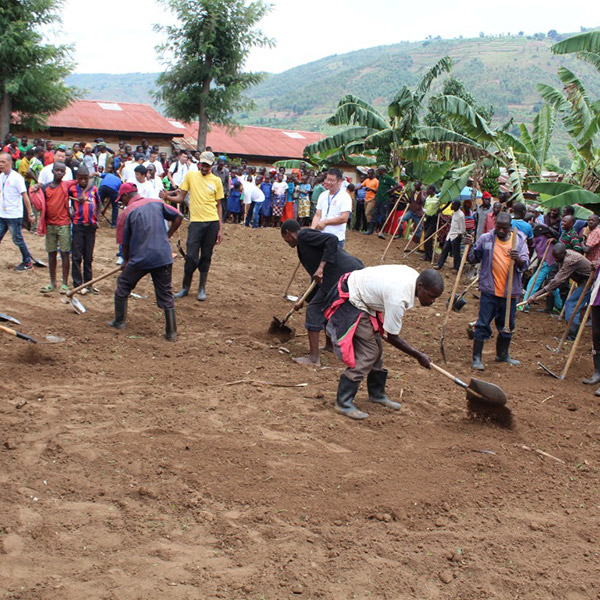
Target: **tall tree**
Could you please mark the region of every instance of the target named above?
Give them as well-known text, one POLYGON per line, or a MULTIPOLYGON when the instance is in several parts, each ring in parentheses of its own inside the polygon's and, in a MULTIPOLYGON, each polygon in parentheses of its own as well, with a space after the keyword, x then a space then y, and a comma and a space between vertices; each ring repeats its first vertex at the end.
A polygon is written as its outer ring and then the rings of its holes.
POLYGON ((156 48, 167 68, 158 78, 159 91, 154 94, 157 100, 165 103, 167 115, 188 122, 198 119, 199 126, 197 147, 200 151, 205 149, 209 122, 230 126, 235 124, 232 113, 251 108, 253 104, 251 100, 243 96, 243 92, 261 81, 265 74, 242 71, 245 61, 252 47, 273 46, 273 41, 265 36, 256 26, 272 7, 259 0, 247 3, 243 0, 158 0, 162 5, 174 13, 178 20, 178 24, 171 26, 155 25, 155 30, 166 34, 166 42, 156 48))
POLYGON ((58 112, 77 96, 77 90, 64 84, 64 77, 75 68, 71 56, 71 47, 67 45, 57 46, 45 43, 40 28, 47 25, 60 23, 63 0, 4 0, 0 5, 0 137, 4 137, 10 128, 11 113, 19 113, 20 122, 33 129, 38 129, 44 126, 48 115, 58 112))

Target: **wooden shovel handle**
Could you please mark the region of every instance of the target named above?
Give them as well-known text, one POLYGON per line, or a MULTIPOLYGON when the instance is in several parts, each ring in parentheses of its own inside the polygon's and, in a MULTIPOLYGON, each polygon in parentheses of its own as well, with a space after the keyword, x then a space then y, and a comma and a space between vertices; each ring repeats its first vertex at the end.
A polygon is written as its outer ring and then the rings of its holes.
MULTIPOLYGON (((548 238, 545 250, 533 277, 530 290, 533 290, 534 288, 544 263, 552 241, 552 240, 548 238)), ((525 294, 524 300, 526 301, 531 294, 525 294)))
POLYGON ((466 388, 469 386, 467 384, 452 374, 436 364, 430 362, 431 367, 436 371, 441 374, 450 379, 455 383, 464 388, 466 388))
POLYGON ((33 343, 37 343, 37 341, 33 338, 25 334, 20 333, 13 329, 0 325, 0 331, 4 331, 4 332, 19 338, 33 343))
MULTIPOLYGON (((316 286, 316 281, 313 280, 310 285, 302 296, 297 303, 303 303, 316 286)), ((293 307, 286 315, 282 321, 280 325, 284 325, 289 319, 295 311, 293 307)))
POLYGON ((444 321, 442 328, 443 330, 445 328, 448 322, 450 314, 454 305, 454 303, 461 276, 468 257, 468 254, 472 244, 466 244, 464 251, 451 294, 449 303, 444 321))
POLYGON ((66 294, 67 297, 70 297, 77 293, 83 289, 92 285, 120 271, 122 266, 118 266, 112 270, 89 281, 84 283, 81 285, 73 289, 68 291, 66 294))
POLYGON ((299 260, 294 270, 285 290, 283 296, 286 297, 291 286, 295 278, 301 263, 299 260))
POLYGON ((584 314, 581 320, 577 335, 575 339, 566 363, 562 373, 559 379, 565 379, 573 359, 580 340, 590 313, 593 302, 591 297, 584 314))
POLYGON ((564 331, 560 341, 557 347, 557 352, 560 351, 565 341, 568 336, 569 331, 582 304, 587 293, 594 280, 595 276, 595 271, 593 268, 589 277, 579 298, 567 323, 564 331))
MULTIPOLYGON (((506 304, 503 332, 510 333, 510 316, 512 300, 512 291, 514 275, 515 265, 514 261, 511 257, 509 265, 508 279, 506 291, 506 304)), ((516 228, 513 228, 511 235, 511 251, 515 250, 516 248, 518 234, 516 228)))

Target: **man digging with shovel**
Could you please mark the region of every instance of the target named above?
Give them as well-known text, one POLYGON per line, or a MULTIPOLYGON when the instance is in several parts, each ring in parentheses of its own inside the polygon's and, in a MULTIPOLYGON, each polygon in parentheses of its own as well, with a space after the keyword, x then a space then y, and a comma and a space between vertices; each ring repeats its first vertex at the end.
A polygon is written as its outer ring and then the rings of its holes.
MULTIPOLYGON (((306 299, 309 303, 306 313, 305 327, 308 331, 308 335, 310 352, 309 356, 299 357, 293 359, 300 364, 320 366, 319 335, 324 326, 325 320, 323 313, 326 306, 326 298, 331 288, 335 286, 343 274, 365 267, 363 263, 340 248, 337 236, 332 234, 310 229, 301 229, 299 223, 292 219, 288 219, 282 224, 281 231, 282 238, 290 247, 296 248, 300 262, 317 285, 316 290, 306 299)), ((328 339, 324 350, 334 351, 328 339)), ((294 308, 299 311, 303 303, 297 302, 294 308)))
POLYGON ((424 306, 430 306, 444 291, 443 277, 435 270, 427 269, 420 274, 415 270, 405 265, 383 265, 358 270, 343 276, 328 295, 325 316, 328 320, 327 332, 332 339, 336 353, 348 367, 340 377, 335 407, 336 411, 352 419, 366 419, 369 415, 355 407, 354 400, 362 380, 366 375, 369 401, 396 410, 400 410, 400 403, 390 401, 385 392, 387 371, 383 366, 383 339, 395 347, 416 359, 426 369, 432 368, 429 357, 412 346, 399 336, 406 311, 414 306, 416 299, 424 306))

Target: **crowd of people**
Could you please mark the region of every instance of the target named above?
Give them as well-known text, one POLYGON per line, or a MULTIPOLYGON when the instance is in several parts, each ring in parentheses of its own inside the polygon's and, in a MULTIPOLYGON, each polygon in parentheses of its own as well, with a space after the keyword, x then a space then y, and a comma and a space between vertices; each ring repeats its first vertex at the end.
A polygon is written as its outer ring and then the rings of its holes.
POLYGON ((455 272, 466 261, 476 266, 480 295, 479 316, 473 330, 473 369, 485 370, 482 358, 484 342, 492 337, 492 320, 497 328, 496 360, 519 365, 508 353, 516 321, 518 298, 532 303, 546 296, 548 313, 564 311, 570 340, 577 334, 585 304, 591 302, 595 374, 586 383, 600 384, 600 297, 591 285, 600 257, 599 216, 576 220, 573 206, 546 212, 481 190, 470 180, 459 196, 444 204, 436 187, 394 179, 385 166, 361 170, 354 184, 336 167, 317 173, 304 163, 290 170, 233 163, 224 155, 215 157, 211 149, 201 152, 173 149, 170 155, 145 140, 135 148, 121 141, 114 150, 101 139, 68 147, 47 141, 9 138, 0 153, 0 242, 9 230, 22 258, 15 271, 28 271, 35 264, 22 233, 23 226, 45 237, 50 280, 41 293, 68 292, 70 273, 73 286, 94 294, 92 268, 96 230, 102 217, 116 230, 117 263, 123 265, 115 294, 115 317, 109 324, 117 329, 125 328, 129 295, 143 276, 151 274, 159 307, 165 311, 165 337, 176 341, 175 301, 190 295, 194 272, 199 271, 198 301, 206 301, 208 275, 215 245, 222 242, 224 222, 255 228, 278 227, 286 243, 297 249, 299 260, 317 285, 307 300, 308 356, 295 359, 301 364, 320 365, 319 334, 327 327, 325 350, 334 350, 348 367, 340 380, 335 409, 350 418, 363 419, 369 415, 353 405, 361 380, 366 376, 369 400, 393 409, 401 407, 384 393, 387 371, 383 368, 382 339, 413 357, 424 367, 430 367, 430 358, 399 337, 405 312, 417 301, 428 307, 442 294, 444 286, 439 272, 451 254, 455 272), (404 264, 364 268, 362 261, 344 251, 348 228, 369 235, 408 237, 418 244, 427 267, 420 273, 404 264), (172 253, 169 240, 185 219, 189 219, 182 286, 177 293, 172 292, 172 253), (533 260, 537 263, 535 274, 523 288, 533 260))

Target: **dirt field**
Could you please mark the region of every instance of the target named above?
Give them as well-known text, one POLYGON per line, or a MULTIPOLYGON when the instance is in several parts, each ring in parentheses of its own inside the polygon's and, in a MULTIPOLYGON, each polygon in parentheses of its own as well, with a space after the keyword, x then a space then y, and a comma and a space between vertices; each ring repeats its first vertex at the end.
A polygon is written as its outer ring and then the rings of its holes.
MULTIPOLYGON (((403 400, 400 413, 366 405, 366 390, 362 389, 357 404, 372 415, 366 422, 354 422, 332 412, 341 363, 328 354, 321 369, 297 366, 290 357, 306 352, 307 336, 298 335, 283 347, 266 334, 272 315, 282 316, 291 307, 281 296, 296 261, 295 252, 282 242, 278 232, 227 225, 225 242, 216 250, 205 304, 192 297, 177 302, 179 341, 174 345, 163 340, 164 317, 155 304, 151 281, 143 280, 136 291, 145 298, 130 300, 128 329, 118 333, 105 325, 112 316, 113 278, 101 283, 99 295, 81 297, 89 312, 79 317, 57 295, 46 297, 37 292, 49 277, 43 268, 17 275, 12 270, 20 256, 8 237, 0 248, 0 311, 20 318, 22 331, 42 340, 49 334, 66 338, 65 343, 32 345, 5 335, 0 338, 2 402, 0 412, 0 597, 27 599, 184 599, 281 600, 290 598, 357 599, 595 599, 599 597, 599 400, 579 381, 591 371, 589 329, 566 382, 552 379, 535 366, 539 359, 560 370, 567 353, 555 356, 543 346, 563 331, 558 321, 538 312, 518 316, 513 354, 523 366, 494 365, 494 343, 486 344, 484 377, 505 387, 517 426, 511 431, 467 419, 463 390, 386 345, 390 397, 403 400), (288 388, 239 383, 243 379, 308 385, 288 388)), ((447 293, 434 307, 413 309, 405 322, 404 336, 439 361, 440 326, 447 293)), ((452 315, 447 340, 448 368, 468 380, 471 348, 464 327, 476 315, 478 302, 469 293, 464 311, 452 315)), ((348 249, 369 265, 378 264, 384 242, 350 233, 348 249)), ((114 267, 113 233, 104 226, 98 234, 95 274, 114 267)), ((35 256, 44 258, 42 238, 26 235, 35 256)), ((175 260, 175 288, 181 281, 182 260, 175 260)), ((292 291, 298 294, 309 279, 302 273, 292 291)), ((395 243, 389 261, 401 261, 401 248, 395 243)), ((418 254, 408 262, 421 269, 418 254)), ((303 332, 301 315, 293 321, 303 332)))

